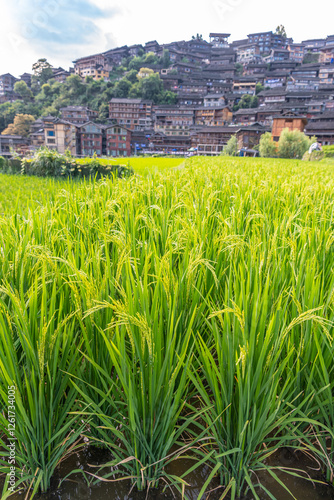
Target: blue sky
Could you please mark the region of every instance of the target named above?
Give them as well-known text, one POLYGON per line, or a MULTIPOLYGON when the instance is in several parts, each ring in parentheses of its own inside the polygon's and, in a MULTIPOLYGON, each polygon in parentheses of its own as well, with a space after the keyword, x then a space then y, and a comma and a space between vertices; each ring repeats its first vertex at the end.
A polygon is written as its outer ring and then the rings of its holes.
POLYGON ((126 44, 141 43, 155 39, 161 43, 190 38, 197 33, 201 33, 206 40, 211 31, 227 32, 232 34, 231 39, 245 38, 248 33, 264 30, 274 30, 279 23, 285 25, 288 35, 293 37, 296 42, 309 38, 323 37, 334 33, 333 17, 334 9, 332 0, 319 0, 316 4, 308 0, 280 0, 276 2, 264 0, 196 0, 189 1, 171 0, 164 2, 153 0, 12 0, 1 5, 0 54, 0 73, 10 72, 16 76, 26 71, 30 73, 32 64, 40 57, 46 57, 51 64, 68 68, 77 57, 104 51, 110 48, 126 44))

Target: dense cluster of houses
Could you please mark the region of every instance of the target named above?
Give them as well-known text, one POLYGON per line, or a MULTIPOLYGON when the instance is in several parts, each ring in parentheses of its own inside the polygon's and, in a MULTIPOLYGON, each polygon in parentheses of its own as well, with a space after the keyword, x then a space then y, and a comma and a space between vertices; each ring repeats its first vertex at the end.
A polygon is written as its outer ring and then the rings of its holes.
MULTIPOLYGON (((21 147, 34 148, 44 145, 62 152, 68 149, 75 155, 122 156, 144 152, 158 152, 183 153, 196 150, 200 154, 219 154, 232 135, 237 135, 239 149, 248 154, 256 154, 255 148, 264 132, 271 131, 274 140, 278 141, 281 131, 285 128, 302 130, 309 136, 315 135, 322 144, 334 144, 334 35, 323 39, 307 40, 297 44, 292 39, 273 32, 251 33, 246 39, 229 42, 230 35, 226 33, 211 33, 209 43, 200 37, 187 41, 182 41, 161 45, 154 40, 143 45, 124 46, 74 61, 74 68, 67 72, 59 68, 53 72, 56 79, 63 82, 72 72, 82 77, 90 76, 96 79, 108 79, 110 72, 128 57, 151 52, 161 57, 168 51, 171 63, 168 68, 154 64, 151 69, 159 73, 165 89, 177 94, 177 105, 157 105, 148 100, 112 98, 109 104, 109 123, 105 125, 95 123, 96 113, 84 107, 70 106, 60 110, 60 118, 44 117, 34 123, 29 140, 24 140, 21 147), (245 95, 255 96, 260 83, 264 90, 257 93, 256 107, 235 109, 245 95)), ((0 100, 12 92, 16 79, 9 74, 0 76, 0 100)), ((0 154, 11 150, 19 140, 16 136, 0 136, 0 154)), ((28 83, 29 75, 24 74, 20 77, 28 83)))

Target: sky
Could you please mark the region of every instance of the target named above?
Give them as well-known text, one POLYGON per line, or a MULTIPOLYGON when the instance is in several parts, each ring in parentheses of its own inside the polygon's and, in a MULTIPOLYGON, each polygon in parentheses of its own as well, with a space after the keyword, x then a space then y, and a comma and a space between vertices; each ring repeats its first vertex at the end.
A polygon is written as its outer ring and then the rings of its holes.
POLYGON ((191 0, 170 0, 163 2, 155 0, 0 0, 1 9, 0 28, 0 74, 9 72, 17 77, 24 72, 32 72, 32 64, 44 56, 53 66, 68 69, 76 58, 105 51, 114 47, 156 40, 160 43, 191 39, 192 35, 200 34, 209 41, 209 32, 218 32, 231 33, 230 41, 246 38, 249 33, 261 31, 275 31, 277 25, 284 24, 287 34, 297 42, 311 38, 322 38, 334 33, 333 17, 334 13, 334 2, 330 0, 282 0, 191 0))

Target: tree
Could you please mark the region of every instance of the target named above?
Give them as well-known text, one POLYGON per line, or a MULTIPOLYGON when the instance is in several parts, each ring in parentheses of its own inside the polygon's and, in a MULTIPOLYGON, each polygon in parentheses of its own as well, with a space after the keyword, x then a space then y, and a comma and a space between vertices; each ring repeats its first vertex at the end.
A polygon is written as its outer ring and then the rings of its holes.
POLYGON ((160 101, 160 104, 164 104, 173 105, 177 103, 178 97, 176 93, 171 91, 164 91, 162 94, 160 101))
POLYGON ((257 95, 262 91, 264 90, 264 86, 259 82, 256 84, 255 93, 257 95))
POLYGON ((203 39, 203 35, 198 33, 197 32, 196 36, 192 36, 192 40, 198 40, 202 41, 203 39))
POLYGON ((280 35, 284 38, 287 38, 287 36, 285 28, 283 25, 278 25, 276 29, 276 32, 274 32, 278 35, 280 35))
POLYGON ((145 78, 154 74, 156 74, 155 73, 152 69, 144 67, 142 67, 137 74, 137 77, 138 79, 145 78))
POLYGON ((43 72, 43 71, 48 69, 52 69, 52 65, 48 62, 46 58, 39 58, 37 62, 32 65, 32 69, 34 73, 35 76, 40 76, 43 72))
POLYGON ((113 92, 114 97, 119 98, 127 98, 132 85, 130 81, 126 78, 122 78, 115 86, 113 92))
POLYGON ((259 100, 257 96, 255 95, 253 96, 252 96, 250 104, 250 108, 257 108, 259 103, 259 100))
POLYGON ((162 97, 163 93, 163 84, 158 73, 155 73, 147 77, 141 78, 138 83, 138 86, 136 86, 136 91, 141 95, 142 99, 152 100, 155 103, 159 103, 162 97))
POLYGON ((147 64, 157 64, 158 60, 158 57, 153 53, 155 52, 148 52, 144 58, 144 60, 143 62, 147 64))
POLYGON ((82 95, 85 93, 86 89, 85 85, 79 75, 70 75, 65 81, 63 85, 61 94, 67 94, 75 99, 77 99, 82 95))
POLYGON ((20 96, 24 101, 29 101, 33 99, 33 94, 29 87, 27 86, 26 82, 22 81, 19 81, 15 83, 14 88, 14 92, 20 96))
POLYGON ((222 153, 222 155, 227 156, 237 156, 238 152, 238 144, 237 139, 235 135, 232 135, 222 153))
POLYGON ((287 128, 282 131, 278 144, 278 156, 281 158, 288 158, 293 159, 298 158, 302 158, 305 152, 307 151, 311 144, 310 140, 302 131, 296 130, 291 131, 287 128))
POLYGON ((277 156, 277 146, 273 140, 270 132, 267 132, 262 135, 260 139, 259 148, 260 156, 262 157, 269 158, 277 156))
POLYGON ((313 53, 310 51, 308 51, 304 56, 303 60, 303 64, 307 64, 318 63, 319 61, 320 54, 319 52, 315 53, 313 53))
POLYGON ((239 76, 243 74, 243 69, 244 71, 243 65, 240 63, 235 63, 235 69, 237 73, 238 76, 239 74, 239 76))
MULTIPOLYGON (((126 73, 126 75, 125 75, 127 79, 128 80, 133 84, 137 83, 138 80, 137 77, 138 72, 137 71, 133 69, 126 73)), ((112 82, 107 82, 108 84, 112 82)))
POLYGON ((135 70, 139 71, 140 67, 142 67, 143 63, 144 62, 142 57, 133 57, 131 61, 129 62, 128 67, 129 70, 135 69, 135 70))
POLYGON ((161 56, 160 63, 162 64, 163 68, 167 68, 169 67, 171 62, 170 59, 170 53, 168 49, 163 49, 162 58, 161 56))
POLYGON ((243 94, 243 95, 239 102, 234 108, 236 110, 241 109, 256 108, 258 105, 258 97, 256 96, 252 96, 248 94, 243 94))
POLYGON ((34 73, 31 80, 32 82, 32 90, 38 91, 40 86, 49 81, 53 76, 52 65, 44 58, 40 58, 37 62, 33 64, 32 68, 34 73))
POLYGON ((30 130, 30 125, 35 122, 35 118, 31 115, 23 114, 17 114, 14 119, 14 122, 7 127, 2 133, 2 135, 19 135, 25 137, 29 136, 30 130))
POLYGON ((99 113, 98 118, 99 122, 106 123, 109 116, 109 107, 108 103, 105 102, 101 104, 99 108, 99 113))

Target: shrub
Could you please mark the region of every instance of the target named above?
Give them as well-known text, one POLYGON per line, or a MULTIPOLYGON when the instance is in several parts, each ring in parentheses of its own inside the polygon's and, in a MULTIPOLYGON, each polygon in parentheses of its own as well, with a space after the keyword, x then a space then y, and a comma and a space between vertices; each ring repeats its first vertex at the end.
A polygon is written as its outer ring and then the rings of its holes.
POLYGON ((324 154, 323 151, 319 151, 315 150, 317 151, 312 151, 311 155, 307 150, 302 159, 305 161, 319 161, 323 159, 324 158, 324 154))
POLYGON ((334 145, 330 145, 328 146, 323 146, 322 149, 324 154, 324 158, 334 158, 334 145))
POLYGON ((259 148, 260 156, 263 157, 276 157, 277 155, 277 146, 273 140, 270 132, 266 132, 266 133, 262 135, 260 139, 259 148))
POLYGON ((310 139, 302 132, 298 130, 291 131, 288 129, 284 129, 281 134, 278 144, 278 156, 281 158, 288 158, 293 159, 298 158, 302 158, 304 154, 308 149, 310 147, 311 143, 310 139))
POLYGON ((225 156, 237 156, 238 152, 238 144, 237 139, 235 135, 233 135, 229 140, 226 146, 222 152, 222 155, 225 156))
POLYGON ((68 151, 64 155, 54 150, 50 150, 46 148, 41 148, 32 160, 22 159, 21 170, 22 174, 34 175, 44 177, 95 177, 99 178, 103 176, 107 176, 113 174, 119 177, 124 177, 133 173, 132 169, 127 167, 126 165, 106 164, 95 155, 92 159, 88 158, 83 161, 72 157, 68 151))
POLYGON ((33 159, 29 164, 29 167, 24 169, 26 174, 33 175, 44 177, 59 177, 66 174, 70 176, 72 168, 76 169, 75 168, 75 162, 74 165, 70 157, 63 155, 59 153, 55 150, 50 150, 47 148, 42 148, 38 150, 33 159))

